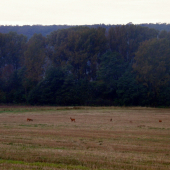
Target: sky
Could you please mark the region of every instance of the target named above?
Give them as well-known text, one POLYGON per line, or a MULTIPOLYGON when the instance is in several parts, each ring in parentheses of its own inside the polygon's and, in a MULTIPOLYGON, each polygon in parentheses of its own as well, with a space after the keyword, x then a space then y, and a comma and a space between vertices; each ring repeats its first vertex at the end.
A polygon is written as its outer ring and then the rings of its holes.
POLYGON ((62 25, 81 25, 104 24, 116 24, 126 24, 130 22, 134 24, 151 23, 170 23, 170 0, 0 0, 1 7, 0 14, 0 25, 62 25))

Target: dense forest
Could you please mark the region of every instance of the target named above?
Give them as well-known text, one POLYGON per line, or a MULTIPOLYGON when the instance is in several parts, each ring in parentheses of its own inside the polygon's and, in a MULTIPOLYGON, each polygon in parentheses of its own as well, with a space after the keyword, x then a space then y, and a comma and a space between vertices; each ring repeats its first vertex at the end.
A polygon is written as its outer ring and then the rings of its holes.
POLYGON ((11 26, 12 30, 9 29, 10 26, 0 26, 0 103, 9 104, 54 105, 76 105, 105 106, 112 105, 123 106, 170 106, 170 38, 169 25, 157 25, 159 28, 152 24, 135 25, 131 24, 110 26, 112 25, 74 26, 54 26, 48 27, 38 26, 37 31, 30 31, 30 26, 17 27, 11 26), (2 31, 3 29, 9 32, 2 31), (25 28, 25 34, 23 31, 25 28))

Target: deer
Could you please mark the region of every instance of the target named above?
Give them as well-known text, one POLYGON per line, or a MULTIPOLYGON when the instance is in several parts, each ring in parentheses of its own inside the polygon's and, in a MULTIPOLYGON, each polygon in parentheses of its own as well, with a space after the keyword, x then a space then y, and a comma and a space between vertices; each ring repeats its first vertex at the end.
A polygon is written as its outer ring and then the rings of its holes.
POLYGON ((75 118, 71 118, 70 116, 71 122, 75 122, 75 118))
POLYGON ((162 120, 159 120, 159 122, 162 122, 162 120))
POLYGON ((33 121, 33 119, 27 118, 27 121, 33 121))
POLYGON ((112 119, 112 117, 110 120, 111 123, 112 119))

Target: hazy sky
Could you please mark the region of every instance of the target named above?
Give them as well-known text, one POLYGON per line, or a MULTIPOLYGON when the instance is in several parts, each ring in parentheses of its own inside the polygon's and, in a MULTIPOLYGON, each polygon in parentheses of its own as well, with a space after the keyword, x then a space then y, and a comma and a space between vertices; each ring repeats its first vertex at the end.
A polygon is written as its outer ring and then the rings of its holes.
POLYGON ((134 24, 147 23, 159 23, 157 22, 166 23, 170 23, 170 0, 0 0, 0 25, 31 25, 35 24, 50 25, 56 25, 61 24, 74 25, 97 24, 126 24, 132 21, 134 24))

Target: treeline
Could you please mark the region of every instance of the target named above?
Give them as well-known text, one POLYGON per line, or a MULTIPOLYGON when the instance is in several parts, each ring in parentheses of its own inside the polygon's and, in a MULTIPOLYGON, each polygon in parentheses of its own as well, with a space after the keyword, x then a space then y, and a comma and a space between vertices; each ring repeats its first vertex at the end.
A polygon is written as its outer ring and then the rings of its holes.
POLYGON ((17 34, 16 32, 0 33, 0 103, 28 104, 37 105, 112 105, 141 106, 170 106, 170 100, 170 32, 153 29, 136 25, 129 24, 120 26, 110 27, 106 32, 106 28, 100 27, 93 28, 82 26, 72 27, 65 29, 60 29, 52 32, 48 35, 36 34, 29 38, 21 34, 17 34))
POLYGON ((15 32, 18 34, 22 34, 26 36, 27 36, 28 39, 32 37, 35 33, 38 34, 43 34, 41 35, 45 36, 49 34, 54 31, 61 29, 71 28, 70 27, 72 26, 64 25, 55 25, 47 26, 37 25, 29 26, 31 25, 18 26, 20 25, 16 26, 7 26, 1 25, 0 28, 0 33, 4 33, 15 32))
MULTIPOLYGON (((17 26, 7 25, 0 25, 0 33, 6 33, 4 34, 11 32, 16 32, 18 34, 22 34, 26 36, 27 36, 28 39, 32 37, 35 33, 37 34, 41 34, 46 37, 48 35, 52 32, 61 29, 65 29, 73 27, 75 27, 76 26, 66 25, 32 25, 33 26, 27 25, 22 26, 16 25, 17 26)), ((147 27, 149 28, 153 28, 157 30, 162 31, 164 30, 169 32, 170 30, 170 24, 163 23, 159 23, 155 24, 151 23, 147 24, 147 23, 145 24, 140 24, 137 26, 147 27)), ((106 29, 106 33, 112 27, 122 26, 120 25, 110 25, 100 24, 96 24, 94 25, 85 25, 82 27, 96 28, 101 27, 106 29)), ((132 25, 132 23, 128 23, 127 25, 132 25)))

